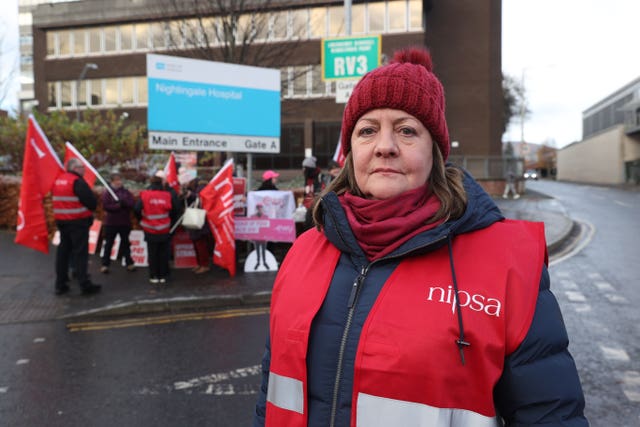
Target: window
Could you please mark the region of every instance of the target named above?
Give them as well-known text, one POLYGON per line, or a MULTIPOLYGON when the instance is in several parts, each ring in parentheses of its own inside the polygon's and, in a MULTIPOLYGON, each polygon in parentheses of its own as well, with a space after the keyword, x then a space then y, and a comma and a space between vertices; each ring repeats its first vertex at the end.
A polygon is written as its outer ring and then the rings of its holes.
POLYGON ((137 101, 139 104, 147 104, 148 100, 148 87, 147 78, 145 77, 136 77, 137 89, 138 98, 137 101))
POLYGON ((183 37, 184 31, 182 27, 182 22, 178 21, 172 21, 167 24, 168 26, 168 46, 175 48, 181 48, 185 46, 185 43, 191 43, 183 37))
POLYGON ((103 97, 102 94, 102 79, 95 79, 89 81, 88 87, 90 91, 91 96, 90 103, 93 106, 101 106, 103 97))
POLYGON ((72 81, 61 81, 60 91, 61 107, 70 107, 72 104, 72 81))
POLYGON ((104 43, 105 41, 104 50, 106 52, 113 52, 117 50, 116 41, 117 36, 116 33, 116 27, 114 26, 104 27, 104 43))
POLYGON ((288 30, 290 31, 288 37, 295 39, 304 39, 308 38, 308 13, 306 9, 300 9, 296 10, 292 10, 290 13, 290 26, 288 30))
POLYGON ((88 35, 89 43, 89 53, 100 53, 102 50, 102 32, 100 28, 93 28, 89 30, 89 37, 88 35))
POLYGON ((322 69, 320 64, 316 64, 311 66, 310 74, 311 78, 311 95, 324 95, 326 91, 325 86, 326 88, 326 83, 322 79, 322 69))
POLYGON ((134 77, 125 77, 120 79, 121 90, 120 93, 121 104, 134 104, 134 77))
POLYGON ((365 34, 365 5, 363 4, 352 5, 351 15, 352 21, 352 29, 351 27, 352 34, 365 34))
POLYGON ((289 90, 290 86, 289 81, 289 67, 285 67, 281 69, 281 94, 283 98, 287 98, 291 96, 291 94, 289 90))
POLYGON ((135 37, 135 44, 136 42, 135 48, 139 50, 145 50, 149 48, 148 38, 149 26, 148 24, 140 23, 135 25, 134 29, 135 37))
POLYGON ((119 27, 120 39, 120 49, 126 51, 133 50, 133 25, 122 25, 119 27))
POLYGON ((380 33, 384 32, 385 10, 385 6, 384 2, 379 2, 375 3, 368 3, 369 33, 380 33))
POLYGON ((410 29, 414 30, 418 30, 423 29, 423 19, 422 0, 410 0, 409 5, 410 29))
POLYGON ((406 4, 405 0, 394 0, 388 2, 388 16, 389 26, 388 30, 391 32, 402 31, 406 31, 407 25, 406 27, 407 13, 406 4))
POLYGON ((272 14, 269 25, 269 39, 281 40, 287 38, 287 31, 288 27, 287 12, 279 12, 272 14))
POLYGON ((310 26, 310 38, 320 38, 325 37, 326 33, 326 8, 322 7, 320 8, 314 8, 310 9, 310 18, 309 22, 310 26))
POLYGON ((73 36, 73 54, 76 56, 81 56, 86 54, 85 45, 85 30, 76 30, 72 32, 73 36))
POLYGON ((165 42, 165 23, 152 23, 149 28, 151 33, 152 45, 154 49, 161 49, 166 47, 165 42))
POLYGON ((54 32, 50 31, 46 33, 47 56, 51 56, 55 55, 56 51, 56 42, 57 34, 54 32))
POLYGON ((105 85, 105 104, 110 105, 115 105, 119 104, 118 93, 118 78, 108 78, 104 79, 105 85))
POLYGON ((86 80, 82 80, 78 86, 78 90, 76 98, 76 105, 79 106, 86 106, 87 104, 87 82, 86 80))
POLYGON ((20 45, 23 46, 28 46, 33 44, 33 39, 32 35, 28 34, 26 34, 20 36, 20 45))
POLYGON ((293 71, 292 81, 293 91, 292 96, 307 96, 307 66, 295 66, 297 67, 292 67, 293 71))
POLYGON ((329 36, 342 36, 346 34, 345 21, 345 15, 343 6, 333 6, 328 8, 329 28, 329 36))
POLYGON ((60 31, 58 34, 58 55, 66 56, 71 54, 71 45, 70 41, 71 35, 71 31, 60 31))
POLYGON ((55 82, 50 82, 46 85, 48 85, 48 107, 51 108, 56 108, 57 106, 57 86, 55 82))

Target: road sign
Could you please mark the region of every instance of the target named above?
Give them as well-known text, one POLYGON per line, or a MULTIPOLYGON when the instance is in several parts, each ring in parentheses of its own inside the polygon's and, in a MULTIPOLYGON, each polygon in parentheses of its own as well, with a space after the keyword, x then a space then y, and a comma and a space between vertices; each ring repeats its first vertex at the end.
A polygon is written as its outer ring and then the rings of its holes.
POLYGON ((321 48, 322 58, 322 78, 326 81, 358 78, 377 67, 380 63, 381 49, 381 36, 364 36, 366 37, 331 38, 323 39, 321 48))
POLYGON ((340 80, 336 81, 336 103, 347 103, 348 100, 352 92, 359 80, 358 78, 353 80, 340 80))

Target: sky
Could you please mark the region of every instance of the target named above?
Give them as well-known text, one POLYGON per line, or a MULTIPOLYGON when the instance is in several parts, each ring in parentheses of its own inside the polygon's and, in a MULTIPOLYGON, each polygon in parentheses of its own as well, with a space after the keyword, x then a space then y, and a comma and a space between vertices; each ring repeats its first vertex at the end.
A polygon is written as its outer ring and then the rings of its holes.
MULTIPOLYGON (((640 14, 640 0, 502 0, 502 72, 524 82, 530 114, 521 126, 520 120, 515 118, 503 137, 504 141, 520 141, 523 130, 525 141, 533 143, 553 143, 560 148, 582 138, 582 112, 607 96, 640 76, 640 54, 638 54, 637 21, 640 14)), ((8 33, 4 36, 5 45, 0 52, 11 54, 0 57, 0 76, 5 76, 11 64, 17 64, 17 0, 0 0, 3 12, 0 22, 1 31, 3 19, 8 33)), ((16 101, 3 103, 2 108, 17 108, 16 101)), ((15 72, 15 86, 17 94, 19 72, 15 72)))

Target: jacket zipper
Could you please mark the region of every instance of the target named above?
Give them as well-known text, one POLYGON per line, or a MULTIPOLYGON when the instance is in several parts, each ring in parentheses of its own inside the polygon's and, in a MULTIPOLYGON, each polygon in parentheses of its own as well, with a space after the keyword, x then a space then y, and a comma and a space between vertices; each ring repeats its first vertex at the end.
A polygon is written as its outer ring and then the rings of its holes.
POLYGON ((344 361, 344 354, 346 346, 347 337, 352 323, 355 310, 355 305, 363 282, 370 267, 374 264, 380 261, 397 257, 401 257, 418 249, 435 244, 446 239, 446 236, 429 243, 401 254, 397 254, 391 257, 384 257, 373 262, 367 266, 362 267, 361 271, 354 281, 351 290, 348 302, 349 309, 345 326, 341 340, 333 393, 329 427, 335 427, 335 422, 337 409, 339 389, 341 380, 341 375, 342 365, 344 361))
POLYGON ((352 322, 355 309, 355 305, 359 291, 366 275, 369 267, 364 266, 359 274, 353 283, 348 302, 348 307, 349 309, 345 326, 341 340, 340 345, 333 395, 330 420, 330 427, 334 427, 337 409, 338 397, 341 378, 341 372, 344 359, 344 354, 348 335, 352 322))

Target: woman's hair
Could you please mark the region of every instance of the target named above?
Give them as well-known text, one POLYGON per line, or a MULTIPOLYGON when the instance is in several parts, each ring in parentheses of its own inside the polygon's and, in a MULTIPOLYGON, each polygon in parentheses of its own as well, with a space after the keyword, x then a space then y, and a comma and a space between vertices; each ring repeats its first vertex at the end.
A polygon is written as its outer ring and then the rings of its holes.
MULTIPOLYGON (((428 181, 429 187, 442 204, 430 222, 434 222, 442 220, 446 221, 458 218, 465 212, 467 201, 467 196, 463 186, 463 171, 452 164, 446 165, 437 144, 433 144, 432 154, 433 158, 433 166, 428 181)), ((345 159, 345 166, 338 175, 315 201, 312 207, 312 213, 314 224, 320 230, 324 224, 320 200, 326 193, 334 191, 338 196, 347 192, 360 197, 365 197, 356 182, 352 156, 352 152, 350 150, 345 159)))

